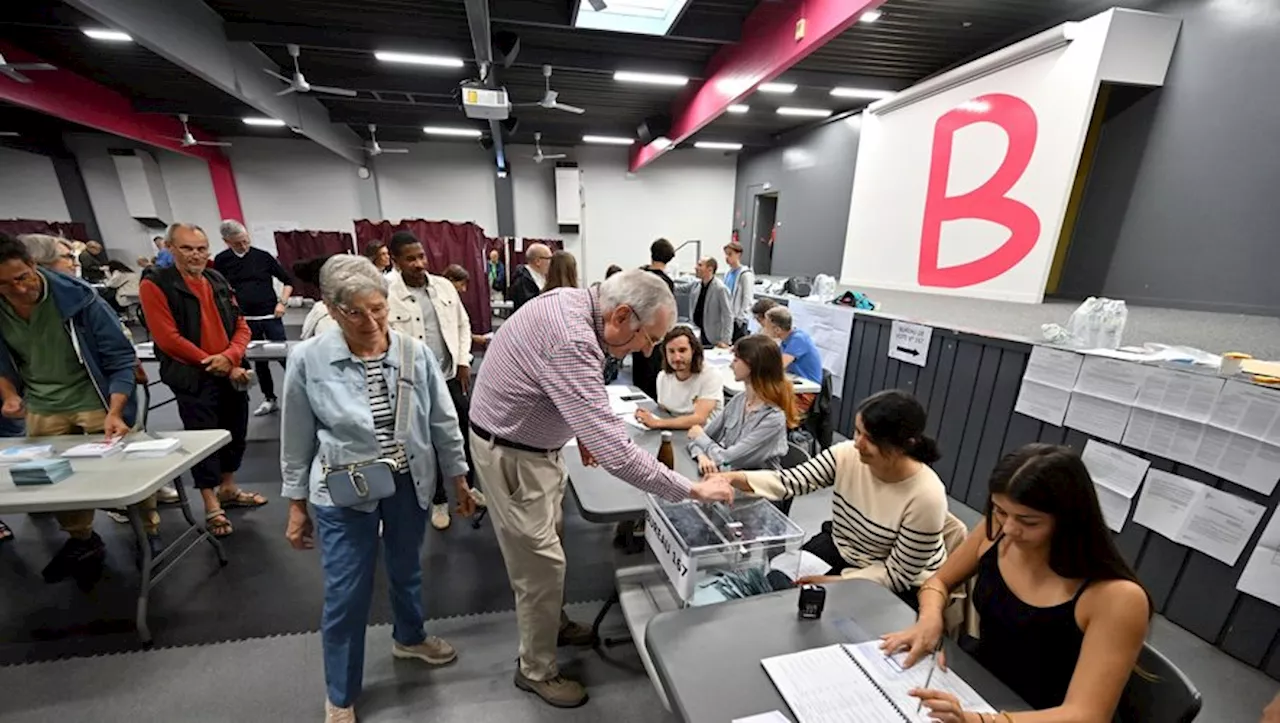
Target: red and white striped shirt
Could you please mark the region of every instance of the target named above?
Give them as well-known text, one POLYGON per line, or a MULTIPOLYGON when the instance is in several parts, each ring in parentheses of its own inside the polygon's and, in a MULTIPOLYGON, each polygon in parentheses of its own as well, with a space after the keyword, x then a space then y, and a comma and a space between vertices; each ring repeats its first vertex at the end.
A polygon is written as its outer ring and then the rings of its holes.
POLYGON ((632 443, 623 422, 612 412, 603 381, 605 353, 602 347, 603 323, 597 290, 562 288, 540 295, 522 306, 498 331, 485 354, 471 399, 470 420, 478 427, 502 438, 537 448, 558 449, 575 436, 605 471, 640 489, 676 502, 689 497, 690 481, 660 464, 654 456, 632 443))

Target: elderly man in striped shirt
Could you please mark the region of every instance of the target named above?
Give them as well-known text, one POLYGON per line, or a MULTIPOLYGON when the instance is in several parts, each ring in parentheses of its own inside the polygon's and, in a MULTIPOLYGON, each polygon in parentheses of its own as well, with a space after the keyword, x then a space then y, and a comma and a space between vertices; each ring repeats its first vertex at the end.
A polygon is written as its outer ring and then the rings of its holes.
POLYGON ((602 378, 606 355, 620 359, 633 352, 651 352, 676 322, 676 302, 663 280, 640 269, 617 273, 595 289, 562 288, 536 297, 514 314, 493 339, 472 397, 470 441, 477 478, 487 499, 516 600, 521 642, 515 685, 558 707, 574 707, 587 702, 585 687, 560 675, 556 659, 557 644, 591 644, 590 631, 563 616, 565 560, 561 539, 565 473, 560 449, 575 436, 584 464, 600 466, 623 481, 668 500, 732 501, 733 491, 728 484, 693 483, 658 463, 655 457, 632 443, 621 419, 612 413, 602 378))

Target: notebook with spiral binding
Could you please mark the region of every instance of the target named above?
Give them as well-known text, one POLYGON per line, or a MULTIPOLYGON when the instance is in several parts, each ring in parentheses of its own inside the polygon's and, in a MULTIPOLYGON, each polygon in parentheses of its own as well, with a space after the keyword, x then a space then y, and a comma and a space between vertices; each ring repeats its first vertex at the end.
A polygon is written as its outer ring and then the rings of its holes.
MULTIPOLYGON (((925 659, 908 670, 899 665, 902 656, 888 657, 879 651, 879 640, 854 645, 835 645, 763 659, 762 664, 799 723, 913 723, 929 720, 927 708, 917 713, 918 699, 906 694, 911 688, 923 687, 931 662, 925 659)), ((953 671, 936 669, 927 687, 956 694, 967 712, 994 712, 993 708, 953 671)))

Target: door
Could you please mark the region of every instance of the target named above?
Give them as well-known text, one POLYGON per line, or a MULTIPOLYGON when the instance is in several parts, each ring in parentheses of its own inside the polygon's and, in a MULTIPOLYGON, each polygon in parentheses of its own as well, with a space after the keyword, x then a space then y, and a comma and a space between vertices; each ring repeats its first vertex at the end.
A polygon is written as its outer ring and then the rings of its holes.
POLYGON ((757 275, 768 275, 772 273, 772 263, 777 215, 778 193, 756 195, 755 200, 752 236, 748 263, 757 275))

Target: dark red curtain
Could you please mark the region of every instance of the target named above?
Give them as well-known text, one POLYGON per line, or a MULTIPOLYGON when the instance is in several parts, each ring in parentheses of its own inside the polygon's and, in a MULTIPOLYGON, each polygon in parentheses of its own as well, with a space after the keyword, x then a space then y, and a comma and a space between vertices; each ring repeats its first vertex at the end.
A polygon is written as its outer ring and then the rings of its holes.
POLYGON ((10 236, 15 236, 25 234, 42 234, 58 236, 71 240, 89 241, 85 224, 78 222, 56 222, 22 219, 10 219, 8 220, 0 220, 0 231, 10 236))
MULTIPOLYGON (((277 231, 274 235, 278 260, 288 273, 292 274, 292 265, 298 261, 335 254, 351 253, 354 249, 352 235, 344 232, 295 230, 293 231, 277 231)), ((317 300, 321 299, 318 287, 295 280, 294 285, 294 294, 317 300)))
POLYGON ((355 235, 358 249, 362 252, 371 240, 389 242, 395 232, 405 230, 414 234, 422 243, 427 256, 429 273, 440 275, 447 265, 456 264, 469 271, 471 282, 462 299, 470 317, 473 333, 484 334, 491 330, 492 316, 487 280, 486 259, 488 240, 480 227, 473 223, 459 223, 413 219, 393 224, 387 221, 376 222, 361 220, 355 221, 355 235))

